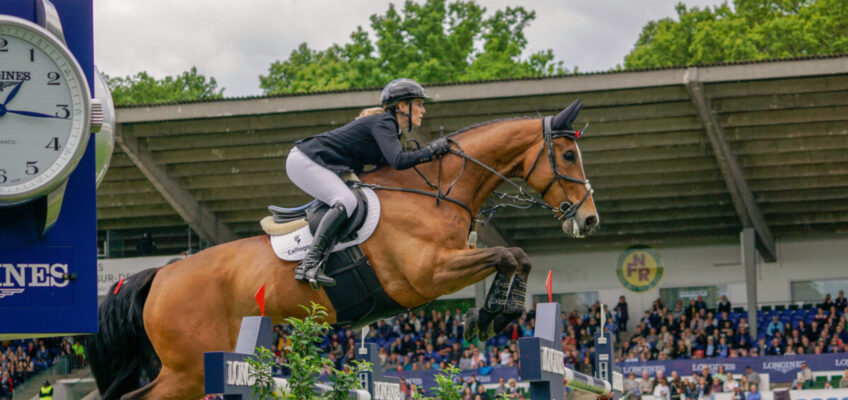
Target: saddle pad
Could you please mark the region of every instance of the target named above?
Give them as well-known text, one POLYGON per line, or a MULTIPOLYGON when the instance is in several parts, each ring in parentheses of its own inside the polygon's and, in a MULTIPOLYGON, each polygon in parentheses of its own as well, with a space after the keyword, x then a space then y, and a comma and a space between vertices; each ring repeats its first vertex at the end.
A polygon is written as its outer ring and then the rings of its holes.
MULTIPOLYGON (((306 225, 294 231, 281 235, 270 235, 270 241, 273 249, 277 256, 282 259, 288 261, 300 261, 305 257, 313 238, 309 226, 306 225)), ((369 238, 376 228, 380 217, 380 205, 379 200, 375 192, 369 188, 360 188, 367 199, 368 207, 367 214, 361 227, 356 233, 356 238, 352 240, 342 243, 337 243, 331 252, 336 252, 352 246, 360 244, 369 238)))

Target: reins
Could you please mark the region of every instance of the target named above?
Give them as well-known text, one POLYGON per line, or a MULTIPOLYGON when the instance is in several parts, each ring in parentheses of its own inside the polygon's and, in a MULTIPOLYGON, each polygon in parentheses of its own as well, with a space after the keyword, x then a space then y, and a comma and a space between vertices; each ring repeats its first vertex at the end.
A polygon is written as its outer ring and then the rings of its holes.
MULTIPOLYGON (((355 186, 369 188, 373 190, 384 190, 404 192, 427 196, 435 198, 437 206, 444 200, 462 207, 469 215, 471 220, 468 233, 473 234, 476 230, 477 218, 470 207, 464 203, 448 196, 455 185, 466 171, 466 159, 476 164, 518 189, 518 195, 493 191, 494 195, 501 199, 510 199, 512 203, 498 203, 491 207, 481 210, 478 214, 487 216, 481 223, 487 223, 498 209, 508 207, 523 209, 528 209, 535 206, 551 211, 557 219, 561 221, 574 216, 579 208, 593 192, 589 180, 583 180, 559 173, 554 148, 553 140, 560 137, 567 137, 573 140, 579 138, 588 125, 582 130, 552 130, 551 123, 552 117, 548 116, 543 118, 543 134, 544 142, 530 169, 523 179, 527 181, 534 170, 546 148, 553 173, 551 180, 542 192, 541 196, 545 195, 556 182, 567 196, 562 180, 585 185, 587 190, 583 197, 575 203, 568 201, 563 202, 559 207, 553 207, 524 190, 522 186, 514 182, 506 176, 472 156, 464 152, 459 143, 452 139, 447 139, 452 145, 456 146, 456 150, 451 148, 448 152, 462 158, 462 163, 459 174, 453 179, 443 193, 441 189, 441 181, 443 156, 439 156, 438 169, 436 183, 432 182, 414 166, 415 171, 431 189, 435 189, 436 193, 410 188, 396 187, 358 182, 354 183, 355 186), (527 205, 520 205, 515 202, 523 202, 527 205)), ((410 139, 413 143, 419 144, 416 140, 410 139)), ((473 238, 476 243, 476 236, 469 236, 473 238)))

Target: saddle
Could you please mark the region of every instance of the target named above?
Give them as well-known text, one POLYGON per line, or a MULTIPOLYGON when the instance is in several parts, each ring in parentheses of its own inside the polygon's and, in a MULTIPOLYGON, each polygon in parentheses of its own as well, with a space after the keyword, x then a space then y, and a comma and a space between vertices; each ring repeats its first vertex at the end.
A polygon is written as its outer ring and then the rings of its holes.
MULTIPOLYGON (((310 231, 313 235, 325 213, 329 210, 330 206, 316 199, 306 204, 293 208, 288 208, 271 205, 268 209, 272 215, 264 218, 261 222, 264 231, 271 235, 280 235, 289 233, 308 225, 310 231)), ((350 241, 357 238, 357 232, 362 226, 368 213, 368 204, 366 198, 361 189, 348 182, 357 200, 357 205, 353 214, 340 229, 337 235, 339 243, 350 241)))
MULTIPOLYGON (((357 199, 357 208, 338 233, 338 240, 325 264, 325 273, 337 281, 336 287, 323 288, 336 312, 337 322, 333 325, 348 327, 360 327, 380 319, 394 315, 407 310, 387 295, 380 283, 369 261, 360 246, 375 230, 380 216, 380 201, 372 189, 356 187, 352 182, 348 182, 357 199)), ((262 228, 270 235, 271 246, 277 256, 284 260, 295 262, 301 260, 308 250, 312 237, 323 215, 329 210, 329 206, 319 201, 315 200, 299 207, 289 208, 273 206, 267 207, 272 214, 261 221, 262 228)))

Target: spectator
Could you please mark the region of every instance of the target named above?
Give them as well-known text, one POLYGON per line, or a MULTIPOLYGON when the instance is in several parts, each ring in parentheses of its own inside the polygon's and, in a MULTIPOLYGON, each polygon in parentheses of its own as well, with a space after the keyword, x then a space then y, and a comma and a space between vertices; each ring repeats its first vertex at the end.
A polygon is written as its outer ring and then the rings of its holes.
POLYGON ((694 398, 701 400, 706 400, 712 398, 711 391, 711 386, 704 377, 698 377, 698 384, 696 388, 696 394, 694 398))
POLYGON ((834 301, 834 305, 837 310, 844 310, 847 306, 848 308, 848 298, 845 297, 845 294, 843 290, 840 290, 838 296, 834 301))
MULTIPOLYGON (((623 385, 623 389, 625 393, 631 392, 637 395, 640 393, 639 388, 639 382, 635 379, 635 375, 632 371, 628 375, 627 379, 624 380, 623 385)), ((846 375, 848 375, 848 370, 846 370, 846 375)))
POLYGON ((508 382, 507 394, 511 397, 514 397, 518 395, 519 391, 517 386, 517 382, 514 378, 510 378, 508 382))
POLYGON ((807 382, 812 382, 813 378, 812 371, 808 366, 805 361, 801 363, 801 370, 797 374, 797 378, 795 379, 799 382, 803 384, 807 382))
POLYGON ((722 392, 734 392, 735 389, 739 386, 737 382, 733 379, 731 372, 727 372, 725 376, 726 377, 722 386, 722 392))
POLYGON ((44 380, 43 382, 43 386, 40 388, 39 393, 39 400, 44 399, 48 400, 52 400, 53 396, 54 389, 53 388, 48 380, 44 380))
POLYGON ((717 305, 717 312, 720 313, 724 312, 729 313, 731 312, 731 305, 726 295, 722 295, 720 300, 717 305))
POLYGON ((489 400, 487 392, 484 386, 482 385, 478 385, 475 400, 479 399, 480 400, 489 400))
POLYGON ((641 379, 639 383, 639 393, 643 395, 647 394, 651 394, 653 391, 654 383, 652 379, 651 379, 647 370, 643 370, 641 379))
POLYGON ((652 393, 654 397, 664 400, 670 400, 670 390, 666 381, 664 378, 659 378, 658 376, 657 382, 652 393))
POLYGON ((747 383, 750 385, 759 385, 760 381, 760 377, 758 373, 752 370, 751 366, 746 366, 745 370, 746 372, 747 383))
POLYGON ((495 389, 494 396, 495 394, 495 398, 503 397, 507 395, 507 388, 503 378, 502 377, 498 379, 498 385, 495 389))
POLYGON ((735 386, 732 393, 731 400, 745 400, 745 396, 740 386, 735 386))
POLYGON ((843 376, 840 380, 839 384, 839 388, 848 388, 848 369, 846 369, 843 374, 843 376))
POLYGON ((769 323, 766 330, 766 335, 770 338, 774 336, 776 332, 781 330, 783 326, 779 320, 779 319, 778 315, 774 315, 772 318, 772 322, 769 323))
POLYGON ((749 392, 746 397, 746 400, 762 400, 756 384, 752 384, 751 383, 749 392))

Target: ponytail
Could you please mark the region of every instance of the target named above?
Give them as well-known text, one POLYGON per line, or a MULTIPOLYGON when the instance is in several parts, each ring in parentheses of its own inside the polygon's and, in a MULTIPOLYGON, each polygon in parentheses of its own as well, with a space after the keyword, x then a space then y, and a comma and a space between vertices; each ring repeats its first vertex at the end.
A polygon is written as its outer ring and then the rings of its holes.
POLYGON ((358 116, 355 118, 358 119, 372 115, 379 114, 384 112, 388 110, 387 108, 379 107, 374 107, 370 108, 367 108, 362 110, 358 116))

